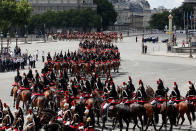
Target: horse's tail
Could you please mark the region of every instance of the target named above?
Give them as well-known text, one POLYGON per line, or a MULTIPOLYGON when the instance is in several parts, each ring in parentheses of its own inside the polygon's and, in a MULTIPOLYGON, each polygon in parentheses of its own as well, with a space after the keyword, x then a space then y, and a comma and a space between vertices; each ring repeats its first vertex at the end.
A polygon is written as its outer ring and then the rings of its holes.
POLYGON ((194 122, 196 118, 195 116, 194 109, 194 105, 190 104, 189 106, 191 114, 192 114, 192 118, 194 122))

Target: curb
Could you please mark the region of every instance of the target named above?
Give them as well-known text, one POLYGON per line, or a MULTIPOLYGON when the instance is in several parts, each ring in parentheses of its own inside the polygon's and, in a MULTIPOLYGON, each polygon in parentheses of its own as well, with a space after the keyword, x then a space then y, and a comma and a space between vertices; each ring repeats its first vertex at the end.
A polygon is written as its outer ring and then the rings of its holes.
POLYGON ((196 59, 196 57, 193 56, 193 58, 188 57, 190 56, 183 57, 185 56, 174 56, 164 55, 152 54, 148 53, 145 55, 154 56, 159 56, 172 57, 184 58, 195 59, 196 59))

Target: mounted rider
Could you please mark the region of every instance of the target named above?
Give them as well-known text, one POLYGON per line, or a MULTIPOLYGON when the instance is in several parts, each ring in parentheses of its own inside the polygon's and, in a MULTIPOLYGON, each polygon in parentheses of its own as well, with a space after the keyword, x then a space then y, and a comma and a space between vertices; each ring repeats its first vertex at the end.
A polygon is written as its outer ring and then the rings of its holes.
POLYGON ((124 82, 123 81, 123 85, 122 98, 124 98, 131 99, 132 97, 132 92, 131 94, 129 87, 128 89, 128 85, 124 82))
POLYGON ((163 81, 159 78, 158 82, 157 80, 157 86, 158 84, 157 89, 155 93, 155 97, 159 97, 157 96, 161 97, 165 97, 167 92, 168 92, 169 89, 168 88, 166 89, 163 84, 163 81))
POLYGON ((127 86, 127 89, 129 93, 131 99, 133 96, 133 92, 134 94, 135 88, 133 84, 132 83, 132 79, 130 75, 129 78, 127 86))
POLYGON ((186 95, 186 99, 187 98, 186 102, 191 103, 189 102, 193 99, 192 98, 196 96, 196 91, 194 86, 192 82, 190 80, 189 83, 189 89, 186 95))
POLYGON ((136 94, 136 98, 139 100, 146 100, 147 99, 147 95, 143 84, 142 80, 139 80, 139 86, 138 90, 136 94))
POLYGON ((180 94, 180 90, 179 92, 178 86, 176 82, 174 82, 173 90, 172 91, 170 95, 171 100, 168 102, 171 104, 176 100, 180 100, 181 95, 180 94))

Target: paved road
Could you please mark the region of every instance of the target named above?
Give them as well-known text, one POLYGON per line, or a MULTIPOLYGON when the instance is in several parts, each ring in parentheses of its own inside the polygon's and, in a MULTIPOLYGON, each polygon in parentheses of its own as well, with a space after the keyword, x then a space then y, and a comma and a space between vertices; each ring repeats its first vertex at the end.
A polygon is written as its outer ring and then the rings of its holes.
MULTIPOLYGON (((178 83, 180 91, 181 91, 182 95, 185 95, 188 89, 187 83, 190 80, 194 82, 196 81, 196 60, 192 59, 184 58, 169 57, 161 56, 155 56, 145 55, 141 54, 141 37, 138 38, 139 42, 137 44, 135 41, 135 37, 127 37, 122 41, 117 44, 121 53, 121 62, 120 73, 114 74, 114 82, 118 84, 118 85, 122 85, 123 81, 127 81, 129 76, 131 76, 137 89, 139 79, 142 79, 145 85, 149 85, 156 89, 156 82, 158 78, 163 79, 165 85, 171 89, 172 89, 173 83, 175 81, 178 83)), ((56 43, 57 42, 40 43, 34 42, 31 44, 26 45, 24 44, 19 44, 22 50, 28 49, 29 53, 33 53, 38 49, 40 52, 40 61, 41 59, 41 51, 43 50, 46 52, 51 52, 52 55, 54 52, 67 51, 68 49, 73 51, 78 49, 78 43, 80 42, 74 41, 61 41, 56 43)), ((10 86, 13 82, 16 72, 11 72, 7 73, 0 73, 0 96, 3 102, 7 102, 8 106, 13 104, 12 98, 9 95, 10 90, 10 86)), ((43 63, 37 62, 36 66, 39 71, 43 67, 43 63)), ((182 128, 182 130, 187 130, 189 126, 186 119, 185 124, 182 128)), ((148 43, 149 49, 153 50, 152 49, 153 45, 148 43)), ((162 44, 159 48, 164 49, 166 46, 162 44)), ((160 36, 160 40, 166 37, 164 36, 160 36)), ((13 47, 15 44, 14 42, 11 46, 13 47)), ((192 128, 192 130, 196 130, 196 128, 192 128)), ((196 126, 194 123, 192 127, 196 126)), ((111 125, 108 122, 107 125, 111 125)), ((154 130, 151 127, 150 130, 154 130)), ((23 72, 21 70, 21 75, 23 72)), ((129 126, 132 127, 132 124, 129 126)), ((115 129, 118 130, 120 129, 115 129)))

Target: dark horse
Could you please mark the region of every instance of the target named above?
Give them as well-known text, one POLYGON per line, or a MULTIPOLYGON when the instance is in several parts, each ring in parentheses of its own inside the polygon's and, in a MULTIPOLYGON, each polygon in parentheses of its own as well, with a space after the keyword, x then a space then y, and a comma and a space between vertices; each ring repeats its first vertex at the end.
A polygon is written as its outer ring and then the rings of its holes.
POLYGON ((173 128, 173 125, 177 124, 176 123, 177 115, 177 111, 174 105, 172 104, 170 104, 166 102, 165 102, 162 104, 158 107, 159 106, 154 107, 154 111, 155 115, 154 115, 156 123, 158 123, 158 114, 161 114, 162 116, 162 124, 159 130, 161 130, 164 125, 166 130, 167 118, 168 118, 170 122, 170 130, 174 129, 173 128))

